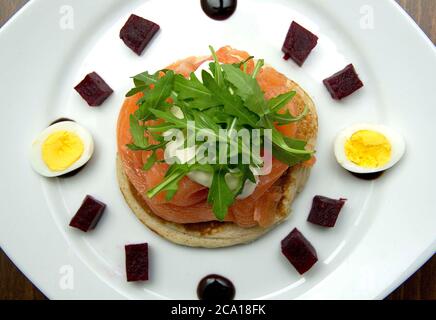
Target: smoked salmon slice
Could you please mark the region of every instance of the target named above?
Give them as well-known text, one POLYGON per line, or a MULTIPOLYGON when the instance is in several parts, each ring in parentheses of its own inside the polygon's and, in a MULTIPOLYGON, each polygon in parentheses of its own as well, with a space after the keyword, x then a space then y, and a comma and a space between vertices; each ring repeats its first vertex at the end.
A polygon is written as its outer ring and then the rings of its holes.
MULTIPOLYGON (((152 198, 147 197, 146 192, 161 182, 169 166, 165 163, 156 162, 151 169, 146 171, 141 169, 151 155, 151 151, 131 151, 126 145, 132 142, 129 119, 131 115, 138 109, 136 102, 141 96, 141 92, 133 96, 126 98, 119 115, 117 127, 117 142, 118 152, 124 170, 130 182, 154 213, 165 220, 181 224, 205 222, 216 220, 211 207, 207 202, 208 189, 186 177, 181 180, 177 193, 170 201, 166 200, 163 192, 152 198)), ((232 221, 242 227, 251 227, 259 225, 266 228, 274 222, 275 207, 281 197, 281 189, 273 184, 289 169, 287 165, 273 158, 271 174, 259 177, 259 182, 253 194, 245 199, 236 201, 230 208, 225 220, 232 221)), ((286 77, 277 72, 273 68, 265 67, 258 74, 257 79, 267 99, 289 91, 286 77)), ((167 68, 187 77, 199 67, 204 61, 211 60, 210 56, 190 57, 172 64, 167 68)), ((247 52, 235 50, 227 46, 216 51, 219 61, 223 63, 237 63, 245 60, 250 56, 247 52)), ((282 126, 277 128, 291 138, 297 130, 296 124, 282 126)), ((286 108, 293 114, 298 110, 292 101, 286 108)), ((251 59, 247 64, 247 72, 252 72, 254 64, 251 59)), ((158 160, 163 159, 163 152, 157 152, 158 160)))

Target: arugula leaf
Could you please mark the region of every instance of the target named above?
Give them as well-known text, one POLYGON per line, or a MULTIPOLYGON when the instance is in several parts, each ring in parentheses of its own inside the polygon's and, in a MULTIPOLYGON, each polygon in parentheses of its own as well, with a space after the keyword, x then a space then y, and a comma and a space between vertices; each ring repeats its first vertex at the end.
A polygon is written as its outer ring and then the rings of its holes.
POLYGON ((163 191, 169 191, 169 194, 167 194, 167 200, 169 201, 174 195, 178 188, 178 184, 183 177, 189 172, 189 166, 185 164, 173 164, 168 171, 162 182, 148 191, 147 194, 148 197, 151 198, 163 191))
POLYGON ((126 97, 129 97, 134 95, 138 93, 138 92, 142 92, 146 90, 150 89, 150 85, 156 83, 158 78, 159 72, 155 73, 156 74, 150 75, 147 71, 133 77, 133 81, 135 85, 135 88, 131 89, 126 95, 126 97))
POLYGON ((159 71, 152 75, 150 75, 148 71, 143 72, 133 77, 134 84, 137 86, 148 85, 148 86, 157 82, 159 75, 160 71, 159 71))
POLYGON ((191 98, 211 98, 212 96, 210 92, 198 79, 195 74, 196 73, 191 73, 189 80, 183 76, 179 74, 175 75, 174 88, 178 93, 178 99, 184 100, 191 98))
POLYGON ((185 100, 190 99, 189 104, 188 102, 189 107, 194 108, 200 110, 204 110, 221 104, 213 98, 211 93, 197 78, 194 73, 191 73, 190 79, 187 79, 181 75, 175 75, 174 88, 178 93, 177 98, 179 100, 185 100))
POLYGON ((134 145, 140 148, 145 148, 149 146, 149 143, 147 138, 145 135, 145 131, 144 127, 140 125, 138 120, 134 115, 130 115, 130 131, 133 139, 134 145))
POLYGON ((252 76, 253 79, 255 79, 260 71, 264 64, 264 60, 263 59, 259 59, 261 60, 258 60, 255 66, 252 76))
POLYGON ((286 151, 293 154, 300 155, 311 155, 314 153, 311 151, 297 149, 290 147, 286 142, 284 138, 277 129, 273 127, 271 130, 272 130, 272 139, 273 144, 284 151, 286 151))
POLYGON ((148 139, 145 135, 146 126, 140 125, 139 121, 134 115, 130 115, 130 132, 132 136, 133 140, 133 144, 127 144, 127 146, 130 150, 137 151, 143 151, 156 150, 164 147, 168 142, 162 141, 157 144, 150 144, 148 139))
POLYGON ((208 202, 212 204, 213 211, 216 217, 219 221, 223 221, 228 211, 229 206, 233 203, 235 199, 235 195, 230 189, 226 182, 225 176, 228 171, 221 167, 215 171, 213 177, 212 184, 209 190, 208 198, 208 202))
POLYGON ((211 46, 209 46, 214 62, 209 64, 211 70, 215 78, 216 82, 218 85, 219 86, 223 86, 224 82, 224 80, 222 68, 215 51, 213 47, 211 46))
POLYGON ((239 97, 231 95, 229 91, 219 86, 215 81, 210 74, 203 70, 202 77, 204 85, 211 91, 213 95, 224 107, 224 111, 229 114, 233 116, 237 117, 241 124, 246 124, 256 128, 256 122, 260 119, 256 114, 251 111, 244 106, 242 101, 239 97))
POLYGON ((147 160, 145 164, 144 164, 142 169, 145 171, 146 171, 152 168, 154 164, 155 164, 157 160, 157 156, 155 151, 154 150, 147 160))
POLYGON ((268 106, 269 112, 276 112, 280 110, 286 106, 292 99, 296 94, 296 92, 294 91, 290 91, 290 92, 279 95, 269 100, 268 101, 268 106))
MULTIPOLYGON (((310 154, 306 155, 295 155, 295 154, 283 151, 279 146, 273 145, 273 156, 277 159, 284 163, 288 164, 289 166, 293 166, 297 164, 310 159, 311 155, 310 154)), ((288 146, 294 149, 305 150, 307 143, 302 140, 294 139, 287 137, 282 138, 288 146)))
POLYGON ((257 81, 253 77, 232 65, 227 64, 222 66, 224 73, 225 79, 231 83, 235 88, 236 94, 240 96, 245 102, 247 108, 259 116, 263 116, 267 111, 267 104, 263 93, 257 81))
POLYGON ((303 145, 296 142, 288 138, 286 139, 274 128, 272 129, 273 149, 273 157, 289 165, 289 166, 293 166, 304 161, 309 160, 314 152, 312 151, 305 150, 303 145))
POLYGON ((295 149, 304 150, 307 144, 307 142, 303 140, 296 139, 288 137, 283 137, 284 140, 288 146, 295 149))
POLYGON ((187 121, 184 119, 179 119, 168 110, 165 111, 152 108, 148 110, 157 117, 173 124, 173 128, 183 128, 187 126, 187 121))
POLYGON ((212 119, 215 123, 222 124, 226 124, 230 120, 236 119, 236 118, 224 112, 224 108, 223 106, 219 106, 219 107, 210 108, 210 109, 203 111, 204 114, 212 119))
POLYGON ((230 82, 233 86, 234 85, 239 96, 240 96, 244 99, 253 94, 255 90, 254 88, 256 84, 258 85, 257 81, 252 78, 252 77, 233 65, 227 65, 222 66, 226 80, 230 82))
POLYGON ((220 126, 215 123, 212 119, 202 112, 194 111, 193 114, 195 122, 196 128, 197 129, 207 129, 212 130, 217 135, 220 128, 220 126))
MULTIPOLYGON (((162 133, 175 127, 174 124, 166 122, 164 122, 164 123, 152 126, 145 126, 145 130, 153 134, 154 133, 162 133)), ((159 137, 154 137, 155 139, 159 137)))
POLYGON ((130 97, 136 94, 145 90, 147 90, 148 86, 144 86, 146 85, 142 86, 138 86, 134 88, 133 88, 129 91, 126 93, 125 97, 130 97))
POLYGON ((172 92, 174 81, 174 72, 170 69, 166 74, 157 81, 153 90, 148 91, 147 99, 151 107, 156 107, 163 103, 171 94, 172 92))
POLYGON ((299 155, 287 152, 275 145, 273 145, 273 150, 272 148, 274 158, 290 166, 294 166, 300 163, 311 159, 311 155, 309 154, 301 154, 299 155))
MULTIPOLYGON (((140 120, 144 121, 150 119, 151 115, 148 108, 158 108, 168 106, 166 100, 170 97, 173 92, 174 76, 174 71, 168 70, 163 76, 156 80, 153 89, 149 90, 141 91, 145 94, 137 101, 139 108, 135 113, 135 116, 140 120)), ((154 75, 158 77, 161 72, 159 72, 154 75)), ((146 73, 142 73, 140 77, 145 76, 146 73)), ((152 81, 147 78, 143 81, 152 81)))
POLYGON ((297 116, 293 116, 287 109, 284 114, 279 113, 275 113, 268 115, 269 119, 275 122, 279 125, 285 125, 293 122, 297 122, 301 120, 307 115, 309 110, 307 106, 305 106, 305 108, 301 114, 297 116))
MULTIPOLYGON (((180 173, 180 177, 168 184, 164 190, 166 191, 165 199, 168 201, 170 201, 174 196, 177 192, 179 185, 179 183, 181 180, 186 174, 180 173)), ((182 172, 181 170, 180 172, 182 172)))
POLYGON ((195 163, 190 166, 190 170, 192 171, 194 170, 211 173, 213 174, 214 172, 214 167, 212 165, 208 164, 203 164, 195 163))
POLYGON ((147 126, 145 126, 145 128, 154 140, 160 143, 164 143, 165 142, 165 138, 162 134, 164 131, 153 132, 149 130, 147 126))
POLYGON ((231 64, 237 68, 241 68, 242 66, 246 66, 246 65, 250 60, 254 59, 254 56, 249 56, 248 58, 238 63, 231 64))
POLYGON ((155 144, 151 144, 146 147, 141 147, 137 146, 134 144, 127 144, 127 146, 130 150, 135 151, 149 151, 161 149, 165 147, 167 143, 168 142, 161 142, 163 143, 155 144))
POLYGON ((152 117, 152 115, 149 110, 149 106, 148 101, 145 100, 140 103, 139 108, 135 111, 134 116, 139 120, 143 121, 150 120, 152 117))

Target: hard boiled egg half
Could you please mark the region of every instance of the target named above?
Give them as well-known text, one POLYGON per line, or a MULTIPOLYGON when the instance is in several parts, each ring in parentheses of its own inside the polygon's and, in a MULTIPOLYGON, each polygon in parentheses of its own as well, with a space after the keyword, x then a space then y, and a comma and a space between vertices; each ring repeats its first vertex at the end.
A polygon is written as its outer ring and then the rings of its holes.
POLYGON ((362 123, 353 125, 341 131, 337 136, 334 147, 335 156, 339 164, 348 171, 359 174, 374 173, 384 171, 392 167, 401 159, 405 152, 406 147, 403 136, 395 130, 384 125, 370 124, 362 123))
POLYGON ((51 125, 39 134, 39 136, 33 141, 31 149, 31 163, 34 170, 43 176, 48 177, 55 177, 64 175, 82 167, 90 160, 94 150, 94 143, 91 134, 83 127, 73 121, 63 121, 51 125))

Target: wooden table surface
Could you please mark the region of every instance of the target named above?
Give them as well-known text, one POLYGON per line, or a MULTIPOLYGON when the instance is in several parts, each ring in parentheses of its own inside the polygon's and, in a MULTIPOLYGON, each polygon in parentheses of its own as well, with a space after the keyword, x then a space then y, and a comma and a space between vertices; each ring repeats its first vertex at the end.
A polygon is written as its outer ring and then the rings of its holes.
MULTIPOLYGON (((0 250, 0 299, 46 299, 44 295, 19 271, 4 253, 0 250)), ((434 257, 389 296, 387 299, 395 300, 408 299, 427 299, 436 300, 436 258, 434 257)), ((434 43, 436 42, 436 0, 397 0, 401 5, 416 21, 434 43)), ((0 27, 19 9, 29 0, 1 0, 0 5, 0 27)))

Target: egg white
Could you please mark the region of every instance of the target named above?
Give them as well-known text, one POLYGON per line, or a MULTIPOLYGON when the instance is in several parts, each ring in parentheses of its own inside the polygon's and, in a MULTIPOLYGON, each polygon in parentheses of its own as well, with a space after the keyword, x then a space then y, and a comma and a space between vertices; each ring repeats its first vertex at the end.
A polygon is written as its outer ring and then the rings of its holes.
POLYGON ((363 123, 361 124, 355 124, 343 130, 337 135, 334 145, 334 151, 337 162, 344 168, 349 171, 360 174, 380 172, 388 169, 395 165, 402 157, 405 153, 406 147, 404 139, 400 133, 389 127, 383 125, 363 123), (375 168, 368 168, 362 167, 350 161, 345 154, 345 145, 348 139, 355 133, 361 130, 371 130, 383 134, 391 144, 391 157, 388 163, 383 166, 375 168))
POLYGON ((32 168, 41 175, 47 177, 55 177, 60 176, 75 170, 86 164, 90 159, 94 150, 94 144, 93 139, 89 131, 72 121, 63 121, 58 123, 54 124, 43 130, 33 142, 31 147, 30 156, 32 168), (52 134, 60 131, 67 131, 76 134, 82 141, 84 148, 81 157, 68 168, 62 171, 51 171, 42 158, 42 146, 45 140, 52 134))

